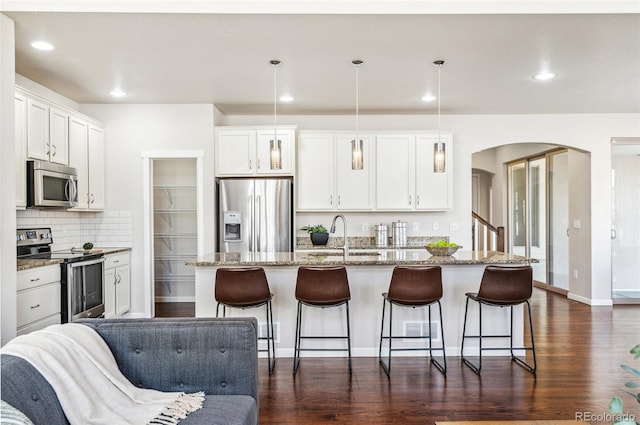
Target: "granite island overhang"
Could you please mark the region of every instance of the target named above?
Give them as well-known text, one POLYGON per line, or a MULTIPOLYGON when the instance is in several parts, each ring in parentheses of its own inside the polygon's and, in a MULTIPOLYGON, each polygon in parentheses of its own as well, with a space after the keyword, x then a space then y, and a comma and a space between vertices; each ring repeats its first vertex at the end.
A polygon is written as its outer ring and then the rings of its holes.
MULTIPOLYGON (((393 269, 397 265, 441 265, 444 294, 442 300, 445 348, 448 356, 460 356, 464 309, 467 292, 477 292, 484 269, 487 265, 514 266, 525 265, 538 261, 527 257, 492 251, 459 251, 452 256, 436 257, 423 250, 383 250, 371 252, 352 252, 346 259, 339 251, 287 252, 263 253, 248 252, 240 253, 211 253, 186 262, 188 266, 196 266, 196 317, 214 317, 216 313, 216 302, 214 298, 215 273, 218 268, 259 266, 265 269, 271 291, 274 295, 273 301, 274 321, 276 329, 276 357, 293 357, 297 302, 294 296, 298 266, 344 265, 347 269, 351 295, 350 308, 351 314, 352 356, 377 357, 382 313, 382 293, 387 291, 393 269)), ((346 334, 344 308, 305 309, 305 325, 310 327, 302 331, 312 332, 330 335, 346 334)), ((417 329, 423 334, 439 328, 436 305, 430 326, 427 308, 394 308, 394 334, 402 335, 417 329)), ((509 328, 509 308, 487 308, 483 313, 483 333, 504 334, 509 328)), ((248 316, 257 317, 262 329, 266 321, 264 308, 252 309, 228 309, 228 316, 241 317, 248 316)), ((514 308, 514 345, 521 345, 523 338, 523 305, 514 308)), ((468 331, 477 334, 477 305, 473 302, 469 309, 468 331)), ((309 341, 309 345, 318 348, 345 347, 346 343, 334 340, 309 341)), ((471 339, 465 343, 465 354, 472 355, 477 352, 477 343, 471 339)), ((316 352, 315 356, 346 356, 346 353, 316 352)), ((398 346, 415 347, 418 343, 409 340, 397 342, 398 346)), ((508 355, 508 351, 490 351, 488 355, 508 355)), ((440 332, 433 341, 436 346, 442 343, 440 332)), ((505 341, 495 339, 494 346, 505 346, 505 341)), ((417 351, 413 356, 424 354, 417 351)))

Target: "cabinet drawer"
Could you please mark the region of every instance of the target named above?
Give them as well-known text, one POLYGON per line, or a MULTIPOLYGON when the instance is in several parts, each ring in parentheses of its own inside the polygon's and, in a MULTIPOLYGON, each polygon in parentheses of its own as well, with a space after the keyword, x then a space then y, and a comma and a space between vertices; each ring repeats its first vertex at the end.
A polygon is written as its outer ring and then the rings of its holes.
POLYGON ((105 269, 112 268, 129 264, 130 260, 129 259, 129 252, 124 253, 112 254, 105 256, 105 269))
POLYGON ((55 265, 53 266, 42 267, 18 272, 17 275, 17 291, 25 290, 50 283, 56 282, 60 282, 60 265, 55 265))
POLYGON ((17 326, 19 327, 60 312, 61 310, 61 287, 59 283, 55 283, 17 293, 17 326))
POLYGON ((61 314, 57 313, 53 315, 23 327, 17 329, 17 335, 26 334, 38 330, 43 329, 48 326, 61 323, 61 314))

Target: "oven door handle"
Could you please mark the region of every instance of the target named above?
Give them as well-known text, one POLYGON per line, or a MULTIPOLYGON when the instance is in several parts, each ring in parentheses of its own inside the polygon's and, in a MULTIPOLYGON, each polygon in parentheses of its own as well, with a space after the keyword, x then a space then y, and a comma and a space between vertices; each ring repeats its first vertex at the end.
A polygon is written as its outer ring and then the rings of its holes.
POLYGON ((104 257, 100 257, 92 260, 83 261, 79 261, 67 264, 72 268, 74 268, 86 266, 105 262, 105 258, 104 257))

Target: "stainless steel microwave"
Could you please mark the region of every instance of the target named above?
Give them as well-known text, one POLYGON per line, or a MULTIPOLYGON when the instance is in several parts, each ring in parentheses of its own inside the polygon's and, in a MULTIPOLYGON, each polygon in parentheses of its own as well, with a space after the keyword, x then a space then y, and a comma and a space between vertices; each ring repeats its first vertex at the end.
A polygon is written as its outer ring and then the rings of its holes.
POLYGON ((78 205, 77 199, 78 195, 77 184, 77 173, 75 168, 43 161, 31 160, 27 162, 27 208, 71 208, 78 205))

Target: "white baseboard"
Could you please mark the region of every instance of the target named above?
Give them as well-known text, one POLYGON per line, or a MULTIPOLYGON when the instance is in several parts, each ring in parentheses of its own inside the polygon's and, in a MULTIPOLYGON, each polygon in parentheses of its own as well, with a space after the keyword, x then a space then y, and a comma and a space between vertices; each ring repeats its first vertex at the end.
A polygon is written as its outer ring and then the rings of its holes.
POLYGON ((567 298, 578 302, 592 306, 613 306, 612 298, 606 299, 592 299, 571 293, 567 293, 567 298))
POLYGON ((195 297, 193 296, 156 296, 155 298, 155 302, 167 303, 176 302, 195 302, 195 297))

